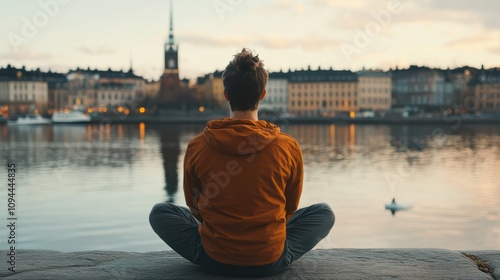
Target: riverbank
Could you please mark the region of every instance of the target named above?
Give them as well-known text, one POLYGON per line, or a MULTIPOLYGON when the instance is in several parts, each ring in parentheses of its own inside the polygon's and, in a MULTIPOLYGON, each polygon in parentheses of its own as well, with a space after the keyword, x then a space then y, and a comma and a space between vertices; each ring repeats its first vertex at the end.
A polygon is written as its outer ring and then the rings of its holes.
MULTIPOLYGON (((398 117, 390 118, 386 117, 360 118, 335 117, 331 118, 323 117, 293 117, 285 118, 275 117, 261 118, 280 125, 285 124, 366 124, 401 125, 446 125, 450 126, 463 125, 500 124, 500 116, 450 116, 448 117, 406 117, 408 118, 398 117)), ((169 124, 204 124, 213 119, 219 119, 225 117, 217 115, 211 116, 181 117, 177 116, 173 117, 161 116, 131 116, 127 115, 117 116, 110 115, 110 116, 93 116, 90 122, 95 124, 104 123, 124 123, 169 124)), ((0 118, 0 124, 5 124, 8 120, 4 118, 0 118)), ((70 123, 57 123, 56 125, 73 125, 70 123)))
MULTIPOLYGON (((500 280, 500 251, 455 251, 439 249, 328 249, 309 252, 285 271, 277 275, 263 279, 426 279, 495 279, 500 280), (480 271, 480 266, 486 272, 480 271)), ((0 277, 13 280, 18 279, 142 279, 233 279, 208 274, 198 267, 185 260, 173 251, 163 251, 142 253, 128 252, 96 251, 61 253, 57 251, 37 250, 18 250, 16 254, 15 273, 8 271, 8 262, 3 261, 0 267, 0 277)), ((0 251, 1 256, 6 256, 7 251, 0 251)))
MULTIPOLYGON (((456 117, 439 117, 425 118, 419 117, 397 118, 335 118, 313 117, 276 118, 263 118, 278 125, 287 124, 371 124, 376 125, 380 124, 385 125, 445 125, 449 126, 491 124, 500 124, 500 117, 456 117)), ((156 117, 148 116, 140 117, 129 116, 125 118, 121 117, 94 117, 91 123, 133 123, 160 124, 204 124, 210 120, 215 119, 222 118, 221 116, 207 117, 180 118, 156 117)))

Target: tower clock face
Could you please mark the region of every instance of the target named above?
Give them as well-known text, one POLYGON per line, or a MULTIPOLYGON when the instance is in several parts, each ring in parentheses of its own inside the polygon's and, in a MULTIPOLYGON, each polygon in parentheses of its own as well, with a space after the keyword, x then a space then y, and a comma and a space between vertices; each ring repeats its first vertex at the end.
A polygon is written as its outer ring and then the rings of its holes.
POLYGON ((171 68, 175 68, 175 63, 174 58, 173 60, 172 58, 168 60, 168 67, 171 68))

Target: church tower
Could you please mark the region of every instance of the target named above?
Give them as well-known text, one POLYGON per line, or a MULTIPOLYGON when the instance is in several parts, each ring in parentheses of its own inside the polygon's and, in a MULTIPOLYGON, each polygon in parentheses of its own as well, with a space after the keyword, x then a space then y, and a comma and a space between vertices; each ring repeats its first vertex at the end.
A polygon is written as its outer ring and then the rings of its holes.
POLYGON ((170 20, 169 35, 167 40, 164 46, 164 71, 161 80, 160 93, 161 101, 169 105, 180 105, 179 103, 181 100, 181 87, 179 75, 178 60, 178 46, 175 42, 174 38, 173 25, 173 11, 172 0, 170 2, 170 20))

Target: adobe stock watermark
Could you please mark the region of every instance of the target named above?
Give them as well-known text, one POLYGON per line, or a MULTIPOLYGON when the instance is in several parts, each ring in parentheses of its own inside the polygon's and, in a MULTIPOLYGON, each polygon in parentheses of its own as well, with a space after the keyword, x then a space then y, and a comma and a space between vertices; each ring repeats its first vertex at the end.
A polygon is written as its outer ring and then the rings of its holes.
POLYGON ((212 3, 214 9, 218 16, 221 21, 224 20, 224 14, 231 12, 243 2, 246 0, 214 0, 212 3))
MULTIPOLYGON (((220 194, 220 190, 225 188, 230 185, 231 177, 239 175, 243 170, 239 162, 235 160, 230 160, 225 164, 225 169, 218 172, 211 171, 209 175, 213 181, 208 183, 200 190, 195 187, 191 189, 194 194, 192 200, 193 204, 198 206, 198 210, 192 209, 194 215, 199 214, 199 210, 206 208, 209 204, 209 200, 216 197, 220 194)), ((256 158, 258 152, 264 148, 268 143, 267 139, 258 134, 255 136, 250 136, 244 141, 239 144, 237 148, 238 154, 246 156, 246 161, 250 163, 256 158)))
POLYGON ((18 52, 20 47, 29 43, 29 41, 35 37, 39 32, 43 28, 49 23, 50 19, 55 17, 60 11, 62 6, 66 5, 70 0, 40 0, 38 3, 39 8, 30 18, 26 17, 22 17, 22 24, 18 32, 10 32, 7 36, 12 49, 16 53, 18 52))
POLYGON ((346 60, 350 62, 353 55, 360 54, 364 48, 365 48, 372 42, 373 38, 379 35, 383 28, 387 27, 391 23, 393 16, 399 14, 405 9, 399 0, 391 0, 387 5, 386 9, 381 10, 377 12, 371 11, 370 13, 373 19, 365 24, 364 29, 357 29, 355 33, 352 41, 348 43, 346 42, 342 43, 340 47, 343 55, 346 60))

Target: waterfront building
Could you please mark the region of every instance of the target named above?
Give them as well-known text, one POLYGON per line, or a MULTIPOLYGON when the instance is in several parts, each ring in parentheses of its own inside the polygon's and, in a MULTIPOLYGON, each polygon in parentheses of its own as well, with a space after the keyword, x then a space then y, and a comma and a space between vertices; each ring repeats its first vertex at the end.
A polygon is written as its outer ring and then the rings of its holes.
POLYGON ((0 103, 1 113, 7 115, 33 113, 37 113, 44 114, 48 112, 49 98, 49 90, 48 83, 43 80, 40 69, 32 71, 26 70, 24 66, 21 68, 16 68, 9 65, 5 68, 0 68, 0 103))
POLYGON ((78 69, 72 70, 68 73, 67 77, 69 85, 69 95, 67 107, 74 109, 86 110, 90 108, 117 106, 122 106, 133 107, 136 103, 141 101, 144 97, 145 80, 142 77, 135 75, 131 68, 128 72, 122 71, 116 71, 109 69, 107 71, 76 68, 78 69))
POLYGON ((276 114, 280 115, 288 112, 288 83, 289 73, 280 71, 281 72, 275 72, 269 73, 269 78, 266 89, 267 91, 266 97, 260 102, 259 107, 262 111, 270 111, 276 114))
POLYGON ((97 92, 97 97, 95 106, 100 107, 114 107, 123 106, 132 107, 137 102, 141 101, 142 97, 140 93, 134 83, 125 83, 103 82, 99 82, 96 92, 97 92))
POLYGON ((448 78, 451 82, 453 87, 453 104, 449 109, 455 109, 460 107, 463 105, 463 101, 467 94, 469 94, 469 84, 473 78, 477 75, 478 69, 473 67, 466 66, 453 69, 447 69, 446 74, 448 78))
POLYGON ((55 111, 65 109, 68 103, 69 93, 69 87, 67 79, 66 74, 47 71, 49 72, 42 72, 41 75, 42 79, 47 82, 48 86, 48 105, 49 113, 51 114, 55 111))
POLYGON ((146 80, 145 83, 144 87, 144 91, 145 95, 152 99, 152 100, 156 100, 158 98, 160 90, 160 82, 151 80, 151 81, 146 80))
POLYGON ((413 106, 423 108, 439 108, 449 106, 455 102, 453 84, 446 74, 444 70, 438 69, 432 69, 427 67, 411 66, 407 69, 397 69, 391 71, 392 77, 392 91, 393 105, 398 107, 407 106, 413 106))
POLYGON ((331 116, 346 114, 358 111, 359 107, 357 93, 357 89, 358 77, 354 72, 346 70, 334 70, 331 68, 328 70, 311 70, 310 67, 306 70, 292 71, 289 76, 288 89, 289 94, 288 107, 291 115, 298 116, 331 116))
POLYGON ((226 102, 224 95, 224 87, 222 79, 222 71, 216 71, 206 75, 198 80, 199 84, 199 89, 205 97, 204 100, 213 100, 214 104, 212 106, 217 107, 225 106, 226 102))
POLYGON ((392 104, 392 100, 391 95, 392 85, 390 73, 377 70, 376 71, 370 70, 364 70, 356 73, 358 77, 358 86, 357 86, 359 110, 364 111, 386 111, 390 109, 392 104))
POLYGON ((500 112, 500 68, 496 68, 486 69, 482 68, 474 78, 469 83, 469 88, 468 95, 464 99, 465 106, 469 111, 484 112, 500 112))

